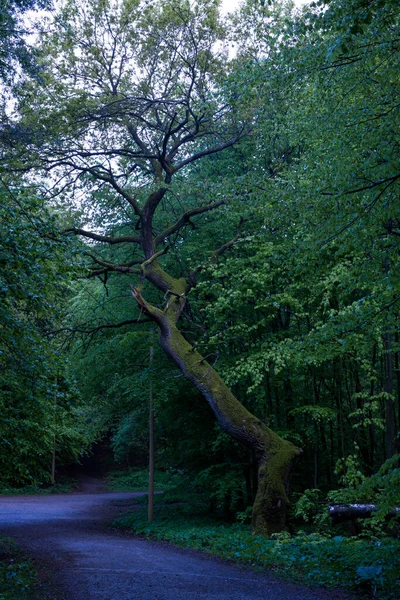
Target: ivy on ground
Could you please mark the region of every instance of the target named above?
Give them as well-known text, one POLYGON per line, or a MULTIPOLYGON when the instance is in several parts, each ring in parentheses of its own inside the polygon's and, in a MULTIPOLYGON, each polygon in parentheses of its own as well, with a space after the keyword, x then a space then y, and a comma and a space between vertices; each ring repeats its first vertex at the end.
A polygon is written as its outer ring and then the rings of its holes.
POLYGON ((39 600, 39 596, 37 593, 38 580, 37 573, 31 561, 24 556, 14 542, 8 538, 0 537, 0 600, 39 600))

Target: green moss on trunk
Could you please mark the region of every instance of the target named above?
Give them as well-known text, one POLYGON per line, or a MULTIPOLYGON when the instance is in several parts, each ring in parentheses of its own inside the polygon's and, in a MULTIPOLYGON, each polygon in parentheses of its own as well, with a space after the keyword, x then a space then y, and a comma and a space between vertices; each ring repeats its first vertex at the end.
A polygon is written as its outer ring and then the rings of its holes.
POLYGON ((269 431, 270 444, 267 451, 259 455, 258 482, 257 495, 253 506, 252 519, 252 528, 254 533, 268 535, 284 530, 287 523, 287 515, 289 503, 287 494, 289 485, 289 476, 292 463, 294 458, 300 451, 290 443, 284 440, 271 431, 269 431))
POLYGON ((163 272, 156 263, 152 263, 153 276, 167 286, 167 291, 170 296, 166 309, 162 311, 148 304, 137 289, 133 288, 133 295, 140 306, 160 327, 160 343, 166 353, 181 370, 186 378, 192 382, 208 402, 214 413, 222 430, 234 439, 242 443, 255 452, 259 464, 258 481, 258 489, 253 509, 253 533, 266 535, 283 530, 286 524, 288 503, 287 493, 289 472, 293 458, 300 452, 291 443, 283 440, 246 409, 232 393, 222 379, 214 369, 183 336, 176 326, 185 303, 185 279, 175 280, 165 279, 163 272))
POLYGON ((185 375, 205 397, 213 411, 222 429, 233 438, 255 451, 259 465, 257 494, 253 509, 253 533, 266 535, 283 530, 286 526, 288 503, 287 491, 290 468, 294 457, 298 454, 299 450, 289 442, 282 439, 267 427, 244 407, 232 393, 215 370, 187 341, 172 322, 166 319, 161 327, 160 343, 166 352, 185 375))

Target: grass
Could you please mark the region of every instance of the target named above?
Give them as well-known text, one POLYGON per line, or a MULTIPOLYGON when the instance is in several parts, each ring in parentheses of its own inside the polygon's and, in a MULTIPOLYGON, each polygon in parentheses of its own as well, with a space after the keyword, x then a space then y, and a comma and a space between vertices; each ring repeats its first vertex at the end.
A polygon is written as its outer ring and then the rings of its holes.
MULTIPOLYGON (((112 491, 145 491, 148 489, 149 481, 149 476, 148 471, 144 470, 137 471, 133 470, 131 471, 114 471, 109 473, 105 481, 108 488, 112 491)), ((168 482, 170 477, 168 473, 157 471, 155 473, 155 489, 164 489, 168 486, 168 482)))
POLYGON ((56 483, 55 485, 47 486, 33 484, 28 486, 20 487, 15 487, 0 485, 0 495, 44 495, 64 493, 68 493, 72 491, 74 487, 74 481, 68 481, 70 482, 56 483))
POLYGON ((189 507, 175 506, 167 506, 161 497, 158 501, 153 523, 148 525, 144 508, 114 521, 113 526, 156 540, 165 540, 179 546, 199 550, 263 570, 268 569, 280 575, 308 585, 332 588, 341 588, 366 594, 371 598, 390 600, 400 599, 400 541, 391 538, 375 539, 347 538, 343 536, 332 536, 300 531, 293 537, 288 533, 276 535, 269 539, 259 536, 253 536, 248 526, 240 524, 227 524, 210 518, 190 515, 189 507))
POLYGON ((36 570, 31 562, 11 539, 0 536, 0 600, 40 600, 40 595, 38 592, 38 578, 36 570))

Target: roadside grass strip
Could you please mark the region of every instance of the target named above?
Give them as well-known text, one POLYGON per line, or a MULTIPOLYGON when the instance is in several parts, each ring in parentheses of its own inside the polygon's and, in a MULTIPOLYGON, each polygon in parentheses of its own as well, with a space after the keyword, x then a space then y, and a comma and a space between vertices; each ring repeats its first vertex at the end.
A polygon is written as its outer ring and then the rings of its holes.
POLYGON ((203 551, 230 560, 249 565, 257 569, 268 569, 287 578, 307 585, 346 589, 359 592, 371 598, 386 600, 400 600, 400 541, 392 538, 373 539, 349 538, 342 536, 329 537, 318 533, 307 533, 300 531, 293 537, 287 532, 266 538, 252 535, 249 527, 239 524, 218 524, 207 518, 189 518, 183 514, 179 507, 164 507, 160 506, 152 524, 148 523, 144 509, 117 519, 113 523, 114 527, 132 531, 153 540, 164 540, 179 546, 203 551))

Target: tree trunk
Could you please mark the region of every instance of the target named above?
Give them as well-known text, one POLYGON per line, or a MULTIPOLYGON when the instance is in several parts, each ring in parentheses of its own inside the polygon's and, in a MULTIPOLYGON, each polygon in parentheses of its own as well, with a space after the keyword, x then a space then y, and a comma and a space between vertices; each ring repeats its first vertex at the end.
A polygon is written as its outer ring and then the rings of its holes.
POLYGON ((154 501, 154 417, 153 394, 153 386, 151 370, 153 366, 154 351, 153 334, 153 326, 150 332, 150 342, 149 365, 150 374, 149 389, 149 475, 148 498, 148 522, 152 523, 153 519, 154 501))
MULTIPOLYGON (((395 366, 396 379, 397 387, 397 418, 398 418, 397 422, 400 428, 400 369, 399 352, 396 350, 394 354, 395 366)), ((395 441, 395 449, 396 453, 400 453, 400 440, 398 435, 395 441)), ((396 348, 398 348, 398 344, 399 340, 398 333, 399 332, 395 331, 395 338, 396 348)))
POLYGON ((395 437, 396 433, 395 428, 395 414, 393 396, 393 380, 392 357, 391 338, 389 328, 388 328, 384 338, 385 356, 385 384, 386 398, 385 402, 386 408, 386 458, 391 458, 395 451, 395 437))
POLYGON ((274 433, 244 407, 235 397, 214 369, 186 340, 172 321, 164 313, 158 321, 160 329, 160 343, 166 353, 181 370, 186 378, 192 382, 208 402, 214 413, 222 430, 254 451, 258 466, 258 487, 253 509, 252 525, 254 533, 266 535, 281 531, 285 527, 287 519, 288 499, 287 493, 290 468, 293 460, 300 450, 274 433))
MULTIPOLYGON (((370 442, 371 469, 371 475, 374 471, 375 464, 376 444, 376 437, 375 428, 374 424, 372 420, 372 410, 369 413, 370 422, 371 421, 369 426, 370 442)), ((376 357, 377 350, 377 346, 375 343, 373 347, 372 361, 371 365, 372 369, 372 373, 375 369, 376 357)), ((371 398, 374 394, 375 388, 375 378, 371 376, 370 387, 370 394, 371 398)))
POLYGON ((145 273, 146 279, 166 295, 168 305, 162 310, 148 303, 137 288, 131 286, 133 295, 142 312, 158 325, 160 333, 159 340, 161 346, 187 379, 193 383, 207 401, 213 411, 222 430, 234 439, 242 443, 253 451, 256 458, 258 469, 258 487, 253 509, 252 525, 254 533, 269 535, 283 530, 286 524, 288 508, 288 483, 290 470, 294 457, 300 453, 299 449, 289 442, 279 437, 240 403, 214 369, 184 337, 176 326, 186 306, 186 295, 190 287, 185 278, 175 279, 164 272, 154 256, 147 258, 145 273))

